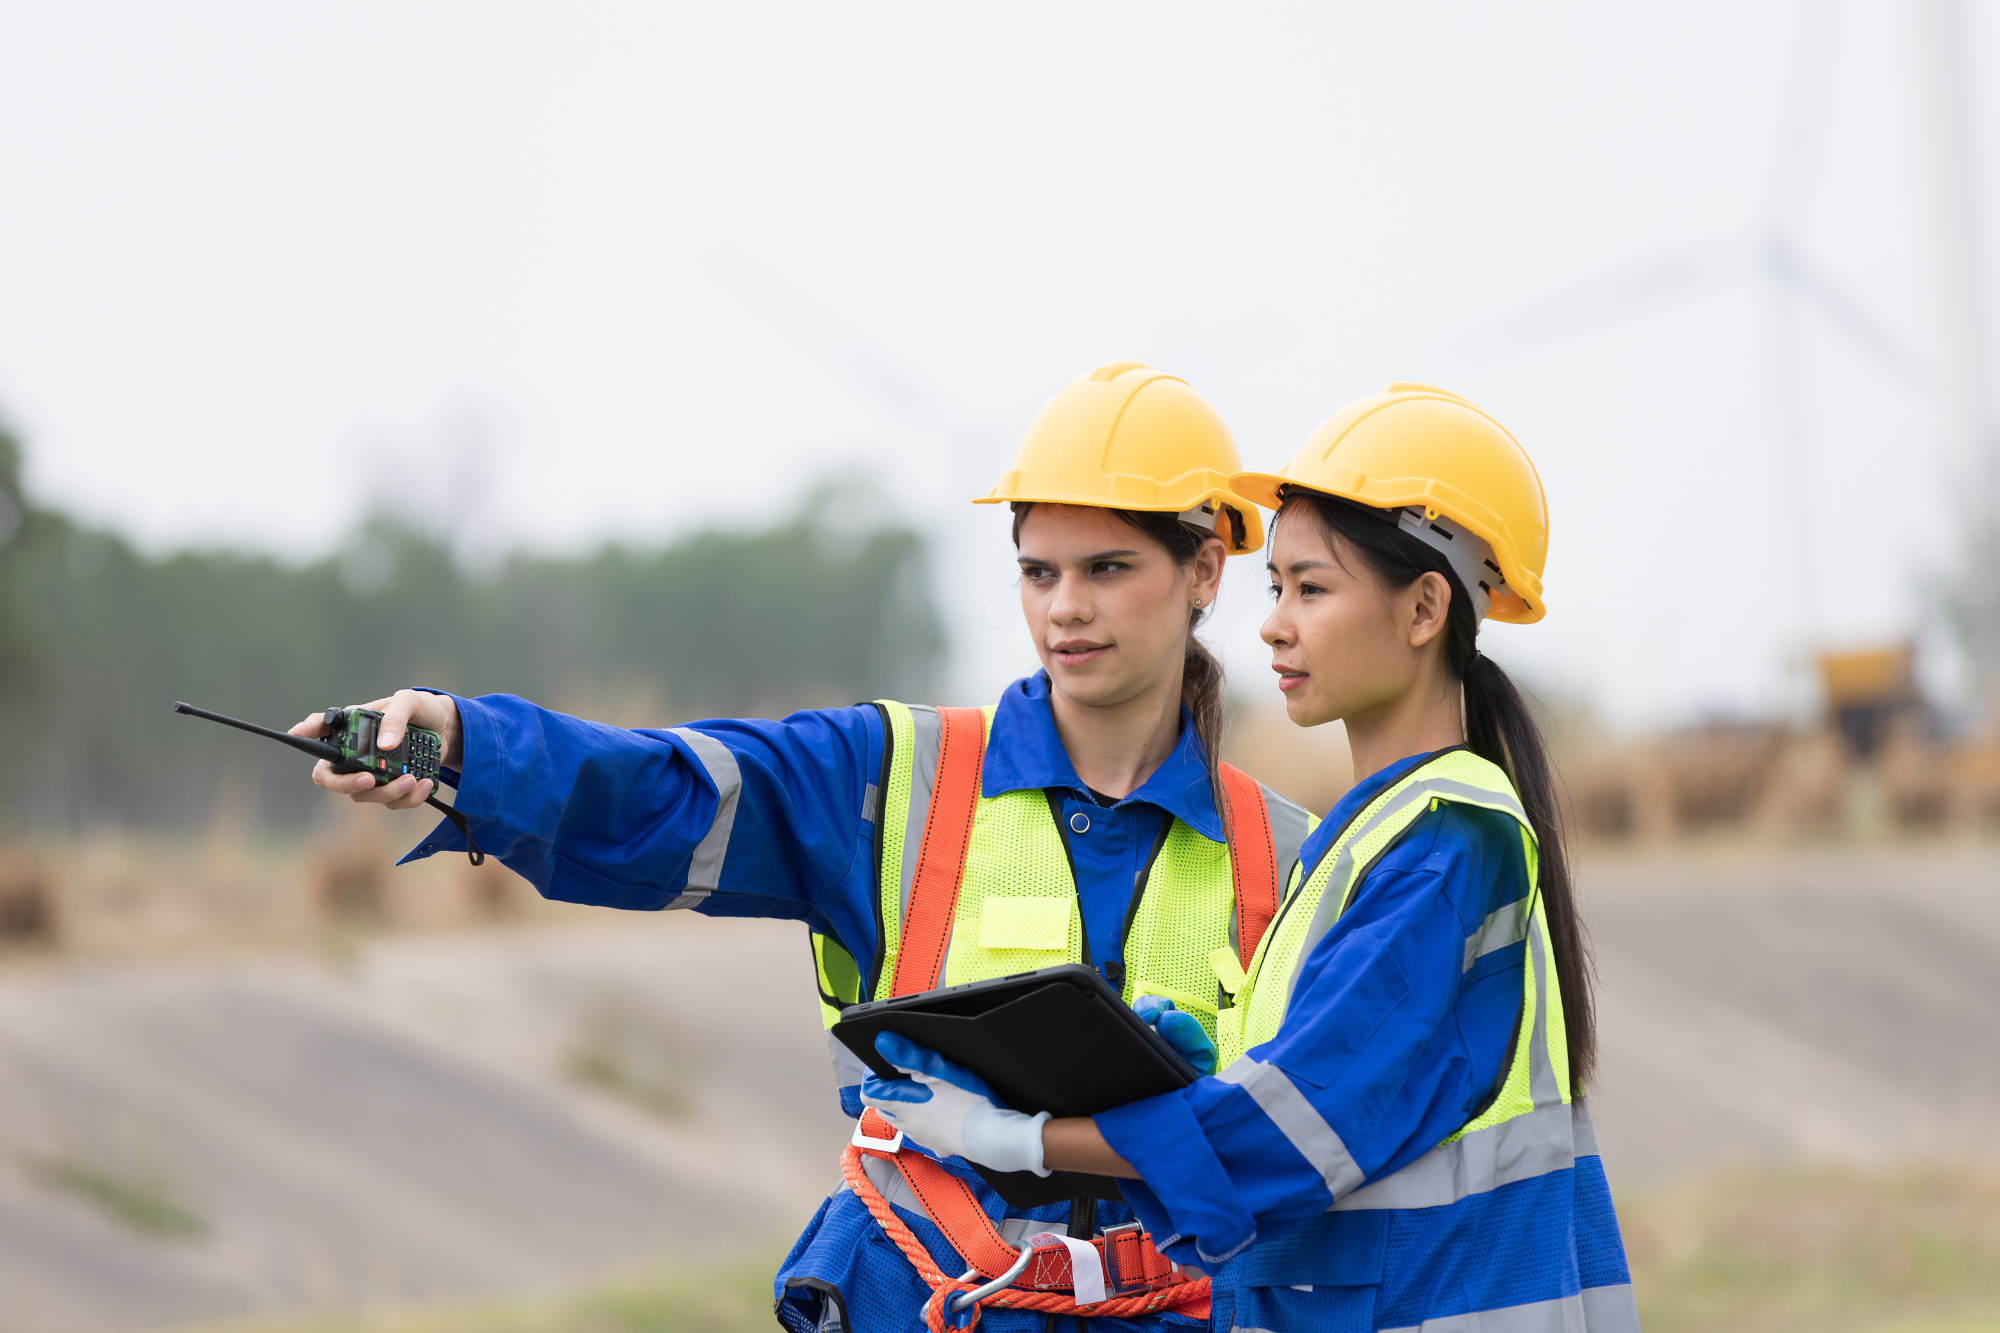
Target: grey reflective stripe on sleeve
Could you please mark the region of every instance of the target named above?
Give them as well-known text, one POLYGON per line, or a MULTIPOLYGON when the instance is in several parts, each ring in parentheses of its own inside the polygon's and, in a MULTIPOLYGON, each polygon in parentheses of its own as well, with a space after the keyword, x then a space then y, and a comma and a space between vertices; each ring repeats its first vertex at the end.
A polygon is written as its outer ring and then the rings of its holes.
POLYGON ((1344 838, 1286 981, 1286 1009, 1287 1013, 1301 969, 1318 943, 1331 928, 1344 908, 1348 885, 1353 876, 1355 847, 1379 826, 1418 800, 1428 799, 1423 784, 1414 784, 1394 794, 1381 808, 1344 838))
POLYGON ((717 790, 717 808, 709 829, 695 849, 690 862, 685 892, 668 905, 669 909, 689 907, 699 902, 719 887, 742 786, 740 769, 733 753, 720 741, 687 727, 675 727, 670 732, 685 741, 694 752, 717 790))
POLYGON ((1354 871, 1354 849, 1381 824, 1420 799, 1443 798, 1498 809, 1515 817, 1528 827, 1525 812, 1513 795, 1491 791, 1452 779, 1432 778, 1406 786, 1365 822, 1342 839, 1340 850, 1287 981, 1286 1010, 1305 962, 1344 909, 1354 871))
POLYGON ((1275 860, 1278 891, 1283 894, 1309 831, 1310 812, 1264 785, 1262 789, 1270 824, 1275 860))
POLYGON ((1425 1320, 1421 1325, 1386 1330, 1382 1333, 1639 1333, 1640 1326, 1630 1284, 1590 1289, 1564 1298, 1425 1320))
POLYGON ((1530 896, 1525 896, 1496 910, 1487 916, 1478 930, 1466 938, 1462 971, 1468 972, 1481 957, 1526 939, 1530 896))
POLYGON ((1334 1211, 1435 1208, 1451 1204, 1505 1185, 1573 1167, 1575 1154, 1571 1107, 1561 1105, 1533 1110, 1438 1146, 1391 1175, 1355 1190, 1333 1204, 1334 1211))
POLYGON ((1584 1327, 1587 1333, 1640 1333, 1641 1328, 1633 1287, 1629 1282, 1613 1285, 1585 1288, 1580 1295, 1585 1317, 1584 1327))
POLYGON ((1364 1175, 1336 1132, 1280 1067, 1254 1060, 1246 1054, 1215 1076, 1221 1081, 1242 1087, 1297 1151, 1320 1173, 1329 1192, 1337 1200, 1360 1185, 1364 1175))
POLYGON ((878 786, 874 783, 868 783, 864 789, 861 813, 862 820, 871 824, 877 822, 880 795, 878 786))
POLYGON ((901 856, 899 902, 899 921, 907 924, 914 872, 918 861, 940 757, 942 722, 936 707, 913 705, 910 709, 913 731, 909 806, 901 856))

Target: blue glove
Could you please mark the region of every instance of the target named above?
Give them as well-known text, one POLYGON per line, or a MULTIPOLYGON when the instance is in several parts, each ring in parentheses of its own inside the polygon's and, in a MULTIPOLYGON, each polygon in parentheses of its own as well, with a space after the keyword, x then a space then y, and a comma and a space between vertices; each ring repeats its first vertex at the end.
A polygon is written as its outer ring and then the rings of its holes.
POLYGON ((1218 1058, 1217 1049, 1193 1014, 1177 1010, 1171 1000, 1155 995, 1142 995, 1134 1001, 1133 1009, 1144 1021, 1153 1026, 1167 1043, 1202 1075, 1214 1075, 1218 1058))
POLYGON ((876 1040, 877 1051, 911 1078, 888 1081, 870 1072, 862 1083, 862 1101, 910 1137, 941 1156, 957 1156, 1000 1171, 1031 1171, 1043 1177, 1051 1173, 1043 1166, 1042 1124, 1051 1117, 1047 1112, 1031 1117, 1004 1107, 982 1079, 933 1052, 893 1033, 882 1033, 876 1040))

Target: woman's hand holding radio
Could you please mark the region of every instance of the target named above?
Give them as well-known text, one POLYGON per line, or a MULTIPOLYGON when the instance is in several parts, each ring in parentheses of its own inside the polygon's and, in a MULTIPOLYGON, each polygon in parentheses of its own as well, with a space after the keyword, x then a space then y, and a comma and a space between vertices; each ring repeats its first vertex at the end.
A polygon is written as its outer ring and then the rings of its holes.
MULTIPOLYGON (((443 764, 457 769, 462 761, 461 724, 455 700, 448 695, 403 688, 390 697, 369 702, 362 707, 384 713, 378 731, 377 746, 388 751, 400 744, 408 727, 413 725, 437 732, 442 740, 443 764)), ((437 784, 406 775, 380 787, 370 774, 334 774, 330 762, 321 759, 312 771, 315 784, 359 802, 381 804, 393 809, 413 809, 423 804, 437 784)), ((288 730, 294 735, 317 738, 327 733, 323 715, 315 712, 288 730)))

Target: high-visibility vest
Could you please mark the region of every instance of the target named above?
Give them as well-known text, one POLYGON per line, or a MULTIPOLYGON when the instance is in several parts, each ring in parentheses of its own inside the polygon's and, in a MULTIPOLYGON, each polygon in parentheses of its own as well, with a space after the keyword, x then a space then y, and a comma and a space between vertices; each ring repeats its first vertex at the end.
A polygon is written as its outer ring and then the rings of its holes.
MULTIPOLYGON (((846 1005, 1088 959, 1087 942, 1056 791, 1016 790, 988 798, 980 795, 980 773, 994 708, 932 708, 879 700, 885 741, 875 803, 878 945, 874 958, 857 961, 839 941, 815 931, 812 938, 825 1023, 830 1028, 846 1005)), ((1226 763, 1221 766, 1230 846, 1210 840, 1175 818, 1166 819, 1150 861, 1139 874, 1124 925, 1122 991, 1127 1003, 1147 994, 1169 997, 1214 1036, 1217 1013, 1227 1001, 1217 968, 1234 974, 1258 947, 1277 908, 1280 888, 1316 818, 1226 763)), ((843 1045, 829 1040, 842 1084, 858 1083, 864 1070, 843 1045)))
POLYGON ((1219 1078, 1245 1087, 1286 1134, 1322 1172, 1339 1210, 1436 1207, 1506 1184, 1574 1166, 1579 1129, 1573 1125, 1565 1027, 1549 932, 1538 894, 1538 842, 1509 779, 1496 764, 1460 748, 1421 764, 1367 803, 1306 876, 1296 870, 1279 915, 1254 957, 1236 1003, 1220 1017, 1219 1078), (1490 952, 1526 941, 1521 1017, 1507 1069, 1489 1105, 1426 1154, 1391 1175, 1357 1189, 1362 1174, 1324 1120, 1294 1091, 1285 1097, 1288 1075, 1245 1052, 1277 1037, 1304 961, 1338 919, 1373 863, 1424 813, 1447 801, 1505 812, 1518 822, 1530 889, 1524 897, 1494 911, 1464 943, 1464 970, 1490 952))

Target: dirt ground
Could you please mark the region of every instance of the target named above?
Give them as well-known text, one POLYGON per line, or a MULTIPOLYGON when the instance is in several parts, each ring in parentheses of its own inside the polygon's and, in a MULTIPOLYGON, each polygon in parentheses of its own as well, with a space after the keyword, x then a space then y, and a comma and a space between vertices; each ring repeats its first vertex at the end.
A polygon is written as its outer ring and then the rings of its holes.
MULTIPOLYGON (((0 1333, 89 1333, 562 1289, 664 1262, 699 1266, 781 1246, 831 1185, 846 1124, 835 1107, 800 926, 608 912, 487 928, 362 936, 342 948, 118 960, 53 953, 0 968, 0 1292, 0 1333)), ((1661 1190, 1745 1164, 1896 1165, 1991 1160, 2000 1113, 2000 849, 1878 847, 1785 852, 1736 850, 1586 857, 1583 870, 1601 977, 1603 1073, 1593 1099, 1614 1187, 1661 1190)))

